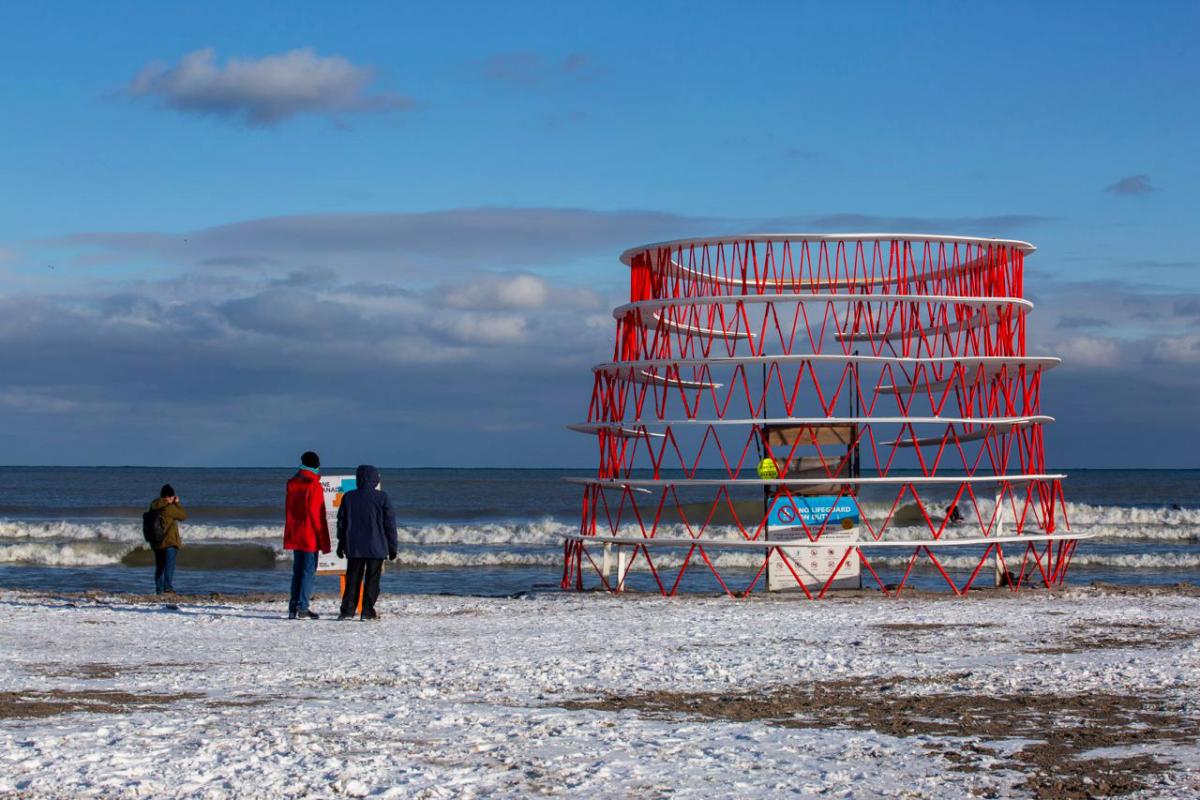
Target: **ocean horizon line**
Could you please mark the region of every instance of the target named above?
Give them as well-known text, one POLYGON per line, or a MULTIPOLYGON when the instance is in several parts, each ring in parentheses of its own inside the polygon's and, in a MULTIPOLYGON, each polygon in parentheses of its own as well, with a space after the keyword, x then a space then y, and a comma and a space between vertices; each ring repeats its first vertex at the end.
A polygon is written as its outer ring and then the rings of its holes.
MULTIPOLYGON (((0 469, 156 469, 166 470, 175 469, 200 470, 275 470, 296 468, 299 464, 267 465, 193 465, 113 464, 0 464, 0 469)), ((395 466, 374 464, 380 470, 399 471, 448 471, 483 470, 562 472, 569 470, 595 471, 595 465, 571 466, 466 465, 452 466, 395 466)), ((1054 466, 1046 468, 1053 471, 1092 472, 1200 472, 1200 466, 1175 467, 1171 466, 1108 466, 1104 467, 1054 466)), ((323 467, 321 471, 342 470, 353 470, 358 466, 347 464, 323 467)), ((703 470, 721 470, 720 466, 699 468, 703 470)), ((918 468, 896 468, 915 472, 918 468)), ((669 471, 681 471, 677 468, 669 471)))

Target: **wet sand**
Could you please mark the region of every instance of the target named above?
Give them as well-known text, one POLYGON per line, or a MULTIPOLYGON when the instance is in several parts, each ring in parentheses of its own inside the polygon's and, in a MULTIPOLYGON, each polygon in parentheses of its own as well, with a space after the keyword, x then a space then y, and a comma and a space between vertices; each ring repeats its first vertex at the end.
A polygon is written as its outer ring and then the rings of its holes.
MULTIPOLYGON (((886 596, 876 589, 832 590, 818 603, 832 603, 873 599, 883 602, 894 600, 955 601, 965 599, 975 599, 997 601, 1022 599, 1033 596, 1080 595, 1135 597, 1200 597, 1200 584, 1185 582, 1169 584, 1120 584, 1097 581, 1085 586, 1070 586, 1053 589, 1026 587, 1016 591, 1006 587, 980 587, 958 597, 949 591, 906 588, 899 594, 886 596)), ((70 603, 92 604, 114 602, 157 605, 184 604, 222 604, 255 605, 274 603, 288 604, 289 596, 284 592, 209 593, 160 595, 96 591, 82 592, 57 592, 16 589, 4 590, 33 600, 44 599, 70 603)), ((799 592, 774 593, 759 592, 733 602, 811 602, 799 592)), ((660 596, 628 589, 621 595, 621 599, 632 600, 643 599, 657 600, 660 596)), ((314 604, 339 602, 337 596, 314 592, 311 599, 314 604)), ((718 594, 683 594, 675 598, 680 600, 722 597, 718 594)), ((536 594, 555 595, 556 590, 536 594)), ((592 594, 607 594, 601 590, 597 590, 592 594)), ((524 596, 528 593, 518 593, 515 597, 524 596)))
POLYGON ((1194 745, 1200 737, 1200 720, 1188 715, 1184 702, 1157 694, 1099 693, 1077 694, 1034 692, 992 696, 948 692, 955 680, 970 674, 952 674, 930 679, 911 677, 895 682, 852 680, 814 683, 802 691, 786 690, 728 693, 648 692, 558 703, 560 707, 577 710, 632 711, 653 717, 679 716, 738 722, 761 721, 781 727, 876 731, 898 737, 935 737, 938 741, 925 744, 966 771, 998 767, 1023 773, 1021 785, 1037 798, 1076 798, 1117 796, 1148 788, 1155 777, 1171 769, 1168 763, 1146 754, 1101 757, 1090 753, 1100 748, 1156 748, 1180 743, 1194 745), (968 738, 1000 743, 1009 740, 1025 740, 1019 749, 976 741, 962 742, 968 738))

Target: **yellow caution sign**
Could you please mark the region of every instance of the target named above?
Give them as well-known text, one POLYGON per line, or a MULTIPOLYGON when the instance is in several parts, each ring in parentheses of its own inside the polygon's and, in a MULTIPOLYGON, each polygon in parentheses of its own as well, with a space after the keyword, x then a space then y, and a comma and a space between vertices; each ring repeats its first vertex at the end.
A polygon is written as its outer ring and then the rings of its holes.
POLYGON ((773 458, 767 457, 760 461, 757 467, 757 473, 760 479, 767 480, 772 480, 777 479, 779 475, 777 466, 773 458))

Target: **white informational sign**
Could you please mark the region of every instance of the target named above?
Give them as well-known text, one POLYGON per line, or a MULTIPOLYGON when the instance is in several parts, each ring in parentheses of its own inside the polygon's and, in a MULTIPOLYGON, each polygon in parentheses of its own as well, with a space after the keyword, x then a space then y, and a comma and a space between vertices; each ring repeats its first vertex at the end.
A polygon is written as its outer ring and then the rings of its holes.
POLYGON ((859 511, 854 498, 842 496, 793 497, 779 496, 772 504, 768 517, 767 541, 796 541, 797 545, 781 548, 791 567, 785 561, 779 550, 772 550, 768 562, 767 591, 801 590, 796 581, 797 575, 810 591, 820 590, 836 571, 837 575, 829 588, 861 588, 861 563, 853 546, 858 540, 859 511), (825 529, 817 542, 812 542, 801 521, 813 532, 824 524, 825 529))
POLYGON ((325 507, 329 526, 332 552, 326 554, 318 553, 317 574, 345 574, 347 565, 345 560, 337 558, 336 551, 337 512, 344 494, 356 488, 356 479, 354 475, 342 476, 321 476, 320 480, 324 493, 325 507))

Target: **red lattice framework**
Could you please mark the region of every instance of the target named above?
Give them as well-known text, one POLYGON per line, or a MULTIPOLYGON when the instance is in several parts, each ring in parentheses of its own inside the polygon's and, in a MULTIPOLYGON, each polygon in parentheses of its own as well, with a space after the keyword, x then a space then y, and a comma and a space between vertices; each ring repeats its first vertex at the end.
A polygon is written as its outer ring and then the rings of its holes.
MULTIPOLYGON (((1054 420, 1040 413, 1041 378, 1059 359, 1026 355, 1026 316, 1033 304, 1023 299, 1023 263, 1034 246, 1018 241, 943 236, 786 234, 678 241, 633 248, 620 257, 631 272, 630 302, 614 310, 617 326, 613 360, 596 366, 587 422, 570 427, 597 437, 599 462, 596 478, 572 479, 584 486, 581 529, 565 541, 562 588, 620 590, 631 570, 650 575, 657 591, 673 596, 697 570, 732 595, 747 595, 763 582, 773 551, 807 597, 823 597, 852 558, 859 561, 863 578, 886 593, 898 592, 919 572, 940 576, 954 593, 967 592, 993 560, 997 578, 1015 589, 1035 580, 1049 587, 1063 583, 1079 535, 1069 533, 1061 478, 1045 470, 1043 427, 1054 420), (854 498, 862 510, 858 547, 848 547, 828 580, 804 581, 792 551, 768 543, 768 500, 819 493, 854 498), (778 466, 778 478, 761 479, 755 469, 765 456, 778 466), (627 552, 614 577, 606 550, 614 546, 627 552), (770 432, 785 426, 794 432, 785 444, 770 432)), ((811 546, 836 527, 827 519, 801 528, 811 546)))

